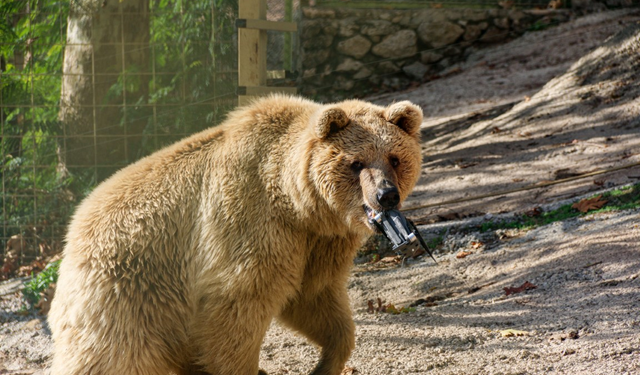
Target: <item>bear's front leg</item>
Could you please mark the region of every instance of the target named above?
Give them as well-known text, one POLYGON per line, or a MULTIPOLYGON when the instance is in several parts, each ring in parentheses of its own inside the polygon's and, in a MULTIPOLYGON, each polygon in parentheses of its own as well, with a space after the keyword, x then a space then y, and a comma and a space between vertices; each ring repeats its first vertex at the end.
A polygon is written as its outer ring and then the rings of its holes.
POLYGON ((200 303, 197 321, 192 332, 193 343, 196 356, 194 363, 204 374, 221 375, 250 374, 261 374, 258 367, 260 346, 274 314, 267 309, 264 301, 252 296, 239 295, 224 297, 220 295, 208 296, 202 299, 200 303))
POLYGON ((339 375, 355 346, 355 329, 346 289, 342 286, 333 285, 316 294, 310 295, 301 292, 298 298, 290 302, 279 317, 282 322, 294 329, 302 333, 313 342, 321 347, 321 358, 311 375, 339 375))

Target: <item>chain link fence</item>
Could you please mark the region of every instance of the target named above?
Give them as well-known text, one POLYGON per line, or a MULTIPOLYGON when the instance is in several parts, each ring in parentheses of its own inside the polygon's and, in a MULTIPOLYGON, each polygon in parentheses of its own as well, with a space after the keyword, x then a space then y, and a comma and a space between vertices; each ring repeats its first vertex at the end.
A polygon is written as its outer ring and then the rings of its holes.
MULTIPOLYGON (((77 204, 98 184, 119 169, 177 140, 218 123, 237 103, 237 0, 1 0, 0 6, 0 179, 2 195, 0 221, 0 251, 3 255, 0 279, 39 270, 38 261, 60 252, 67 223, 77 204)), ((269 70, 291 70, 292 38, 281 33, 269 34, 269 70)), ((291 0, 268 0, 267 4, 269 20, 290 20, 296 3, 291 0)))
POLYGON ((185 136, 218 123, 236 103, 237 61, 235 22, 237 7, 236 0, 81 0, 73 1, 43 0, 3 0, 0 4, 0 101, 1 207, 0 243, 4 256, 0 279, 21 272, 20 267, 29 264, 22 272, 38 271, 33 262, 60 251, 66 225, 77 203, 100 182, 117 170, 152 152, 185 136))
MULTIPOLYGON (((237 36, 235 24, 239 0, 1 0, 0 6, 0 178, 2 198, 0 205, 0 247, 3 255, 0 279, 22 272, 38 271, 32 267, 19 271, 21 266, 61 251, 66 226, 75 207, 96 185, 119 169, 170 143, 220 122, 228 111, 236 105, 237 65, 237 36)), ((546 7, 547 1, 473 1, 417 1, 401 2, 359 1, 335 2, 318 0, 315 5, 339 4, 353 6, 488 7, 512 6, 521 8, 546 7)), ((277 72, 271 76, 282 80, 285 72, 295 70, 295 37, 287 33, 268 32, 268 70, 277 72)), ((268 21, 290 21, 301 3, 297 0, 267 0, 268 21)))

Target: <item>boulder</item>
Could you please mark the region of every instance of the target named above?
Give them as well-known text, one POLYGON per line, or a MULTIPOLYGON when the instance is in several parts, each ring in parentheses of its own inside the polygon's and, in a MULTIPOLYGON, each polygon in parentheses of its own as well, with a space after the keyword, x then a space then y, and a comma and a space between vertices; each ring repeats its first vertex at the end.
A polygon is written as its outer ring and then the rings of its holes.
POLYGON ((405 29, 396 32, 386 37, 372 48, 372 53, 378 56, 388 58, 401 58, 415 55, 417 51, 417 40, 416 33, 412 30, 405 29))
POLYGON ((337 47, 337 51, 342 54, 354 57, 358 60, 368 53, 371 48, 372 43, 368 39, 361 35, 357 35, 342 41, 338 43, 337 47))
POLYGON ((419 38, 424 42, 429 44, 435 48, 439 48, 455 42, 465 31, 462 27, 454 23, 446 21, 442 21, 438 22, 424 22, 419 25, 417 31, 419 38))

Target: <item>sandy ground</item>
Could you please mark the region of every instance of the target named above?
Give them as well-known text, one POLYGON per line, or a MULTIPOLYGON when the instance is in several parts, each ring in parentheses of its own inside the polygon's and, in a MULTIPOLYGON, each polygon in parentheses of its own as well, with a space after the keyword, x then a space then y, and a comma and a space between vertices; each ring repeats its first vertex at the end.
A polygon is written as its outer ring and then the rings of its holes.
MULTIPOLYGON (((433 224, 420 227, 427 238, 444 232, 445 244, 436 255, 438 265, 426 257, 403 268, 396 266, 380 269, 368 264, 356 265, 349 289, 357 327, 357 344, 348 366, 366 374, 640 374, 640 247, 640 214, 638 210, 567 220, 528 231, 491 231, 484 233, 463 228, 492 221, 537 207, 548 211, 564 201, 609 187, 638 182, 640 168, 636 167, 565 184, 513 194, 501 194, 485 199, 406 212, 416 221, 433 224), (400 308, 426 300, 412 312, 398 315, 368 312, 367 301, 379 299, 400 308), (528 281, 537 288, 507 296, 504 288, 521 286, 528 281), (503 337, 501 330, 523 330, 523 336, 503 337), (462 260, 455 257, 461 250, 473 252, 462 260), (472 216, 476 219, 446 221, 472 216)), ((488 194, 640 162, 640 91, 637 84, 640 77, 640 12, 622 11, 591 15, 543 32, 532 33, 507 44, 479 51, 455 75, 425 84, 411 91, 370 98, 382 104, 408 99, 422 106, 426 116, 423 128, 423 176, 404 208, 488 194), (602 42, 623 30, 627 30, 606 44, 602 42)), ((274 324, 263 346, 262 366, 272 374, 308 374, 317 359, 317 350, 301 338, 274 324)))
MULTIPOLYGON (((638 167, 570 183, 463 203, 407 211, 407 215, 424 224, 420 230, 428 237, 442 234, 445 244, 436 252, 437 264, 427 258, 408 261, 407 266, 356 264, 350 283, 350 293, 357 329, 357 346, 348 364, 356 374, 640 374, 640 214, 638 210, 585 216, 525 231, 473 231, 469 226, 540 206, 543 211, 562 201, 604 188, 637 182, 640 176, 638 167), (368 312, 367 301, 380 299, 397 307, 417 304, 415 311, 398 315, 368 312), (537 288, 508 295, 503 288, 520 286, 527 281, 537 288), (465 250, 473 253, 459 260, 455 255, 465 250), (516 335, 504 338, 507 329, 517 330, 516 335)), ((601 169, 640 162, 640 59, 640 39, 631 28, 640 21, 640 11, 626 10, 590 15, 554 28, 532 33, 506 44, 477 51, 455 74, 412 90, 369 99, 382 104, 407 99, 422 106, 426 115, 423 131, 424 174, 405 208, 497 192, 601 169), (604 44, 605 39, 626 29, 617 39, 604 44)), ((0 374, 43 374, 50 357, 51 343, 45 317, 21 313, 18 294, 5 294, 0 299, 0 374)), ((266 336, 261 355, 261 366, 271 374, 302 374, 310 372, 318 358, 318 350, 302 338, 274 323, 266 336)))

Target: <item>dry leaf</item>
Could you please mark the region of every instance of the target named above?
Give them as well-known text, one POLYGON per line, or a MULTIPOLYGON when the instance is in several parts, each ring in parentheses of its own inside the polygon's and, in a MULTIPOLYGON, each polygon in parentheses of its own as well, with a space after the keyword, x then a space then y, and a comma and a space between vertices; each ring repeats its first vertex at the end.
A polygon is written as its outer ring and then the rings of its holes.
POLYGON ((536 217, 541 215, 543 211, 542 210, 540 207, 534 207, 534 208, 525 212, 525 215, 529 217, 536 217))
POLYGON ((571 339, 574 340, 579 338, 580 337, 578 331, 574 330, 564 333, 557 333, 550 336, 549 339, 551 341, 555 340, 559 341, 563 341, 567 339, 571 339))
POLYGON ((512 329, 506 329, 508 330, 503 330, 499 331, 502 337, 510 337, 521 336, 525 336, 529 335, 529 332, 512 329))
POLYGON ((42 315, 47 315, 50 309, 52 299, 54 298, 56 287, 56 283, 51 283, 48 288, 44 291, 40 293, 40 300, 34 307, 39 310, 42 315))
POLYGON ((513 7, 514 3, 514 1, 513 0, 509 0, 507 1, 500 1, 498 2, 499 6, 503 8, 504 9, 510 9, 513 7))
POLYGON ((455 165, 457 168, 464 169, 471 167, 472 167, 479 164, 478 162, 464 162, 463 160, 459 160, 455 162, 455 165))
POLYGON ((398 308, 394 306, 396 305, 390 304, 389 304, 385 306, 382 312, 384 312, 396 315, 398 314, 405 313, 415 312, 415 307, 400 307, 398 308))
POLYGON ((388 256, 381 259, 380 258, 380 262, 385 263, 399 263, 401 262, 401 258, 398 256, 388 256))
POLYGON ((477 249, 485 245, 484 244, 484 243, 480 241, 472 241, 471 244, 471 248, 473 249, 477 249))
POLYGON ((527 281, 524 283, 519 287, 507 287, 503 288, 507 297, 509 295, 512 294, 519 293, 524 291, 537 288, 537 286, 530 283, 530 282, 527 281))
POLYGON ((573 204, 572 207, 583 213, 585 213, 591 210, 595 210, 599 209, 604 206, 607 202, 607 200, 601 200, 602 196, 601 194, 597 196, 592 198, 582 200, 578 202, 573 204))
POLYGON ((472 252, 466 251, 460 251, 456 256, 457 259, 462 259, 471 254, 472 254, 472 252))
POLYGON ((368 308, 368 312, 372 313, 377 312, 384 312, 386 307, 386 306, 382 305, 385 303, 379 298, 377 298, 377 307, 374 307, 374 301, 372 300, 368 300, 367 302, 368 308))

